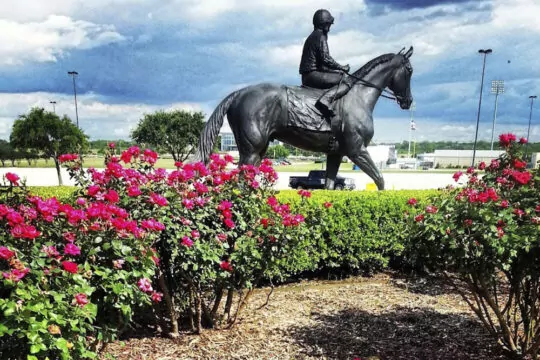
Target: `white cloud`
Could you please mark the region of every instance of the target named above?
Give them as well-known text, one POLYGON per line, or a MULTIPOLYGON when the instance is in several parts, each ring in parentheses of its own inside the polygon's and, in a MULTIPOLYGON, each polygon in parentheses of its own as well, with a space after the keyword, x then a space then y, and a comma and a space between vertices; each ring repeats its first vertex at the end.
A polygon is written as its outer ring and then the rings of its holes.
MULTIPOLYGON (((128 138, 131 131, 145 114, 160 110, 182 109, 190 111, 202 111, 208 116, 210 110, 207 105, 195 103, 176 103, 161 105, 152 105, 141 103, 132 104, 104 103, 93 94, 77 96, 78 103, 79 125, 91 139, 110 139, 114 137, 128 138)), ((13 122, 19 115, 27 112, 33 107, 42 107, 49 111, 53 111, 53 106, 48 102, 52 100, 56 101, 56 113, 60 116, 67 114, 74 122, 76 121, 73 97, 68 95, 37 92, 39 93, 12 94, 0 93, 0 138, 8 139, 13 122)))
MULTIPOLYGON (((459 5, 444 5, 422 9, 415 9, 405 12, 391 12, 376 18, 365 17, 360 21, 371 22, 375 21, 384 26, 376 34, 370 26, 330 33, 328 42, 332 56, 340 63, 350 63, 353 68, 359 67, 369 60, 383 53, 396 51, 404 46, 413 45, 416 51, 411 60, 416 73, 430 72, 442 59, 458 59, 471 56, 478 49, 488 45, 498 51, 508 46, 504 41, 511 31, 522 30, 531 33, 540 33, 540 23, 536 19, 540 13, 540 3, 535 0, 518 0, 511 2, 504 0, 496 0, 493 4, 492 17, 483 21, 472 22, 470 17, 457 10, 459 5), (429 16, 437 11, 447 12, 446 16, 429 16)), ((259 59, 274 65, 297 66, 300 58, 303 42, 308 33, 288 44, 263 43, 255 54, 259 59)), ((540 55, 540 48, 533 49, 528 47, 528 54, 521 54, 532 60, 540 55)), ((524 38, 528 33, 523 33, 524 38)))
POLYGON ((540 33, 540 24, 537 19, 540 15, 540 3, 536 0, 514 0, 510 2, 506 0, 497 0, 497 6, 493 13, 492 25, 496 27, 507 30, 532 30, 540 33))
POLYGON ((274 17, 276 22, 271 23, 272 26, 293 25, 298 25, 297 20, 310 20, 314 11, 320 8, 326 8, 331 10, 335 17, 341 13, 345 13, 353 11, 360 11, 366 8, 363 0, 335 0, 331 2, 327 0, 220 0, 219 2, 214 0, 177 0, 162 7, 160 10, 169 12, 171 14, 176 13, 182 17, 187 17, 193 24, 210 21, 220 16, 230 17, 236 19, 231 22, 236 22, 241 21, 241 18, 236 18, 231 13, 242 12, 250 13, 262 19, 268 17, 274 17), (182 13, 172 11, 183 9, 182 13))
POLYGON ((87 49, 121 41, 126 39, 115 30, 114 26, 97 24, 85 21, 77 20, 65 16, 49 15, 46 20, 39 22, 30 22, 24 23, 11 20, 0 19, 0 65, 19 65, 26 61, 35 61, 42 62, 55 61, 67 51, 74 49, 87 49))

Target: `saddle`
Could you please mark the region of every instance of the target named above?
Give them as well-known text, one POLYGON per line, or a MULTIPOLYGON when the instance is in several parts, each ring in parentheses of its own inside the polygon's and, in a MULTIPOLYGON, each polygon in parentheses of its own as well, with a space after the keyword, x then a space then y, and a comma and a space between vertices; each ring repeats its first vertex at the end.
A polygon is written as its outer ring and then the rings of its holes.
MULTIPOLYGON (((288 107, 288 122, 286 126, 300 128, 304 130, 320 132, 328 132, 332 133, 329 142, 329 153, 333 153, 337 151, 337 141, 341 134, 342 121, 341 114, 341 99, 333 103, 336 115, 332 117, 327 116, 324 112, 319 109, 316 104, 319 99, 327 89, 312 88, 304 85, 298 86, 284 86, 286 91, 288 107)), ((337 84, 336 86, 330 89, 337 88, 337 84)))

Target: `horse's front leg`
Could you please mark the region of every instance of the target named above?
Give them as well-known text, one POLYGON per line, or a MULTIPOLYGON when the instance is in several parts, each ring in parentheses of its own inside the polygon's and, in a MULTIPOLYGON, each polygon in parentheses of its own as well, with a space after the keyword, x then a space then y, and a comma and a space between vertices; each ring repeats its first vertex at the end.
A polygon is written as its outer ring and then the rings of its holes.
POLYGON ((325 188, 328 190, 334 190, 335 186, 335 180, 340 167, 343 156, 339 154, 328 154, 327 156, 326 177, 325 188))
POLYGON ((381 173, 375 164, 365 146, 363 144, 359 149, 355 149, 349 157, 351 160, 374 181, 378 188, 378 190, 384 190, 384 179, 381 173))

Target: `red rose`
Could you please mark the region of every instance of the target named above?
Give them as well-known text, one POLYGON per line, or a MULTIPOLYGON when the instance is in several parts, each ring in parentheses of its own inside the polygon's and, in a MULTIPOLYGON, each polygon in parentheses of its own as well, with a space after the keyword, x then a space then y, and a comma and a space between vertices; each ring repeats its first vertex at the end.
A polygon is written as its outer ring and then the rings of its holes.
POLYGON ((78 305, 82 307, 84 307, 89 302, 87 298, 87 295, 82 293, 78 293, 80 294, 75 295, 75 300, 78 305))
POLYGON ((15 255, 15 253, 4 246, 1 246, 0 249, 0 258, 5 259, 3 260, 8 260, 15 255))
POLYGON ((78 266, 76 263, 68 261, 63 261, 62 264, 64 270, 66 271, 74 274, 78 272, 78 266))
POLYGON ((233 271, 233 267, 232 266, 229 262, 224 260, 220 264, 220 268, 226 271, 231 272, 233 271))
POLYGON ((13 173, 9 172, 5 174, 6 179, 14 185, 16 186, 20 185, 18 183, 19 178, 20 179, 18 175, 17 175, 13 173))

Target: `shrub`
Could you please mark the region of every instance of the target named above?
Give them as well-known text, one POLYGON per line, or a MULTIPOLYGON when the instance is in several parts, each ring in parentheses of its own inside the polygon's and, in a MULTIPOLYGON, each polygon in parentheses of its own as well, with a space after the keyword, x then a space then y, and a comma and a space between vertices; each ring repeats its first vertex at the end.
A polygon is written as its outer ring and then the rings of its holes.
POLYGON ((77 188, 73 186, 32 186, 27 188, 28 192, 32 195, 41 197, 42 199, 54 198, 63 203, 69 203, 74 204, 77 198, 76 193, 77 188))
POLYGON ((463 174, 460 170, 453 175, 456 182, 466 176, 467 180, 461 187, 447 189, 445 193, 435 197, 430 205, 420 207, 411 198, 408 219, 411 241, 408 253, 412 261, 418 261, 435 270, 443 270, 448 279, 456 288, 487 329, 500 343, 511 356, 521 358, 536 358, 540 348, 540 333, 538 325, 540 321, 540 245, 538 235, 540 220, 540 173, 533 174, 526 170, 526 164, 522 159, 522 147, 526 140, 522 138, 518 143, 513 134, 502 134, 499 143, 506 151, 501 157, 488 165, 480 163, 478 169, 471 167, 463 174), (477 170, 485 170, 485 175, 480 177, 477 170), (458 287, 461 283, 466 285, 465 291, 458 287), (452 277, 448 272, 456 272, 452 277))
MULTIPOLYGON (((320 221, 322 233, 311 231, 308 235, 310 239, 305 247, 296 250, 295 261, 287 261, 282 264, 283 271, 290 274, 305 271, 339 272, 342 276, 360 272, 371 273, 384 269, 392 262, 394 266, 404 266, 401 259, 404 241, 404 222, 403 213, 406 209, 406 200, 414 195, 420 202, 425 202, 431 196, 439 192, 435 190, 419 191, 410 190, 375 192, 343 192, 322 190, 312 192, 312 201, 302 205, 307 218, 307 224, 310 229, 320 221), (326 203, 329 207, 328 211, 321 214, 315 212, 326 203)), ((295 204, 299 202, 293 191, 282 191, 278 196, 281 200, 295 204)))
POLYGON ((140 214, 149 214, 161 224, 164 231, 156 247, 159 257, 158 282, 166 302, 172 334, 178 334, 178 318, 189 319, 195 331, 200 332, 203 326, 216 326, 225 319, 227 324, 231 325, 251 294, 251 290, 261 279, 278 274, 277 265, 287 254, 288 249, 296 248, 307 236, 301 235, 306 231, 302 225, 305 218, 286 204, 279 203, 275 197, 275 191, 271 189, 277 175, 267 159, 261 166, 243 166, 228 171, 227 166, 233 162, 231 157, 214 155, 208 167, 201 163, 191 164, 176 163, 177 169, 169 173, 153 167, 159 155, 148 149, 142 151, 137 147, 130 148, 117 157, 112 146, 106 156, 106 168, 103 173, 90 168, 86 173, 81 171, 78 163, 67 159, 70 173, 87 193, 91 190, 93 197, 107 197, 112 191, 121 205, 128 209, 136 220, 140 214), (235 312, 231 314, 232 298, 236 291, 245 292, 235 312), (224 309, 219 308, 225 292, 227 297, 224 309), (124 168, 120 163, 125 163, 129 168, 124 168))
POLYGON ((8 184, 0 192, 0 270, 2 274, 0 285, 0 310, 3 314, 0 330, 0 353, 18 357, 28 354, 30 359, 41 358, 94 358, 98 343, 109 340, 126 324, 130 321, 134 308, 150 303, 152 293, 141 291, 140 279, 150 278, 155 270, 151 248, 160 229, 144 227, 144 222, 135 221, 113 196, 78 198, 75 204, 64 204, 53 198, 45 199, 29 194, 24 185, 19 187, 17 175, 9 173, 5 175, 8 184))

